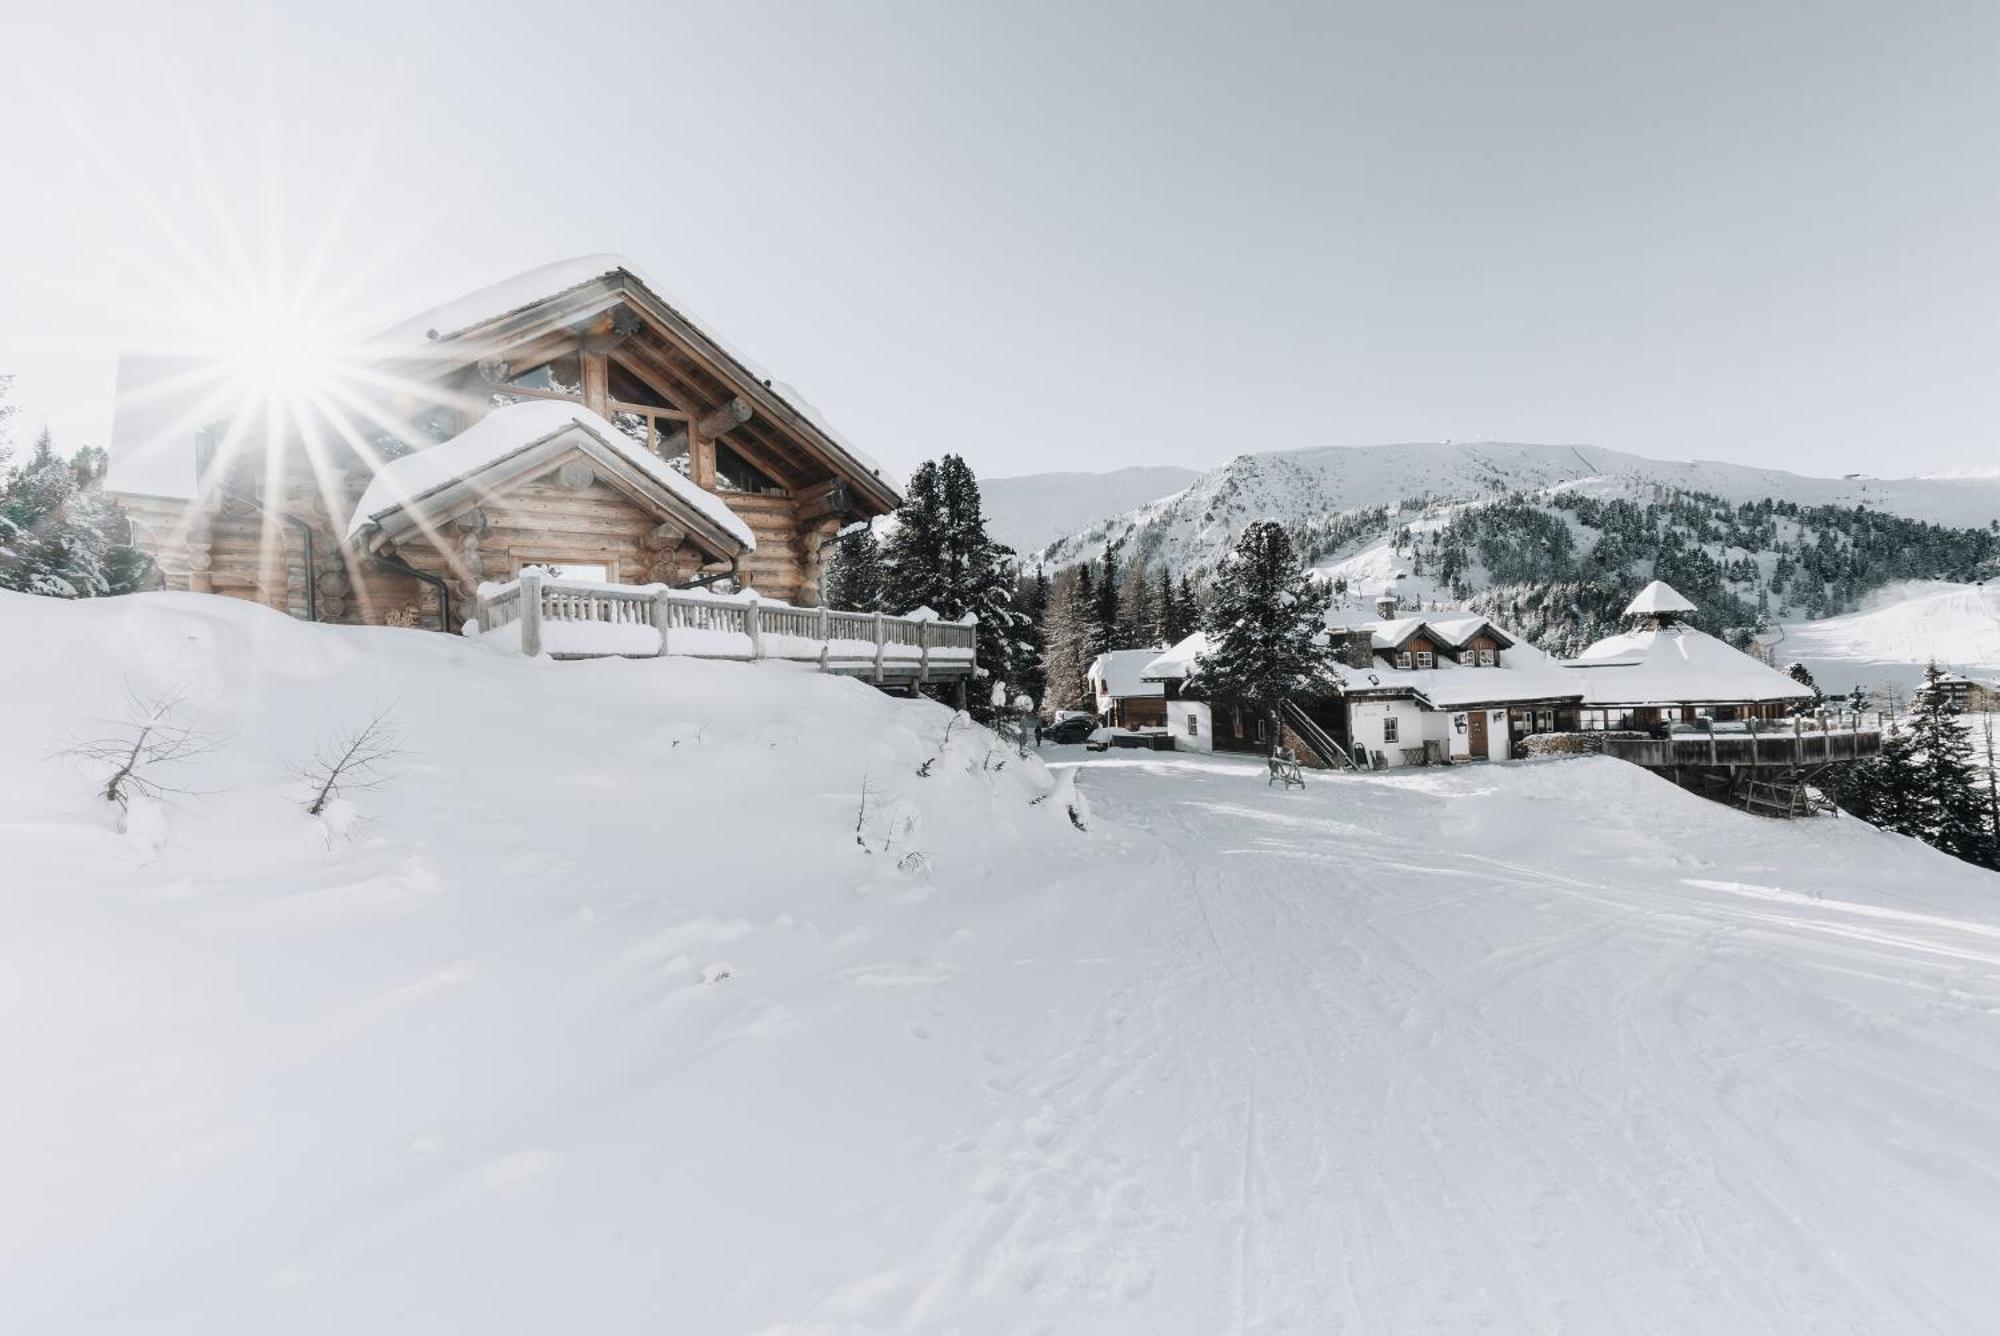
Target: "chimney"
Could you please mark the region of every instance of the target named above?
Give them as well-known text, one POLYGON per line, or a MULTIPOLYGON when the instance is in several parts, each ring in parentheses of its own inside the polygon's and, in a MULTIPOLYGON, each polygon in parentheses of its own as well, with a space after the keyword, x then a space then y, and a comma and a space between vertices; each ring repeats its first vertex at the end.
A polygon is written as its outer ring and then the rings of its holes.
POLYGON ((1377 617, 1382 620, 1391 620, 1396 616, 1399 604, 1398 596, 1393 589, 1386 589, 1376 598, 1374 606, 1377 617))

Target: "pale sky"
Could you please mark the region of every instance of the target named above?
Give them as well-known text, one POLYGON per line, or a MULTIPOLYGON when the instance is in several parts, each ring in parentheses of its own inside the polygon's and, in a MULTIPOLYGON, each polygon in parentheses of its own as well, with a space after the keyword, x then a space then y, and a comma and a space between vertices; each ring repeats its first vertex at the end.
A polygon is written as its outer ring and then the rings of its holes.
POLYGON ((1885 475, 2000 466, 2000 4, 1451 4, 1447 5, 632 3, 0 3, 0 372, 16 372, 15 400, 71 448, 107 438, 114 349, 202 322, 218 280, 263 265, 289 285, 316 271, 356 322, 376 324, 546 261, 605 249, 625 252, 749 355, 806 393, 847 436, 897 469, 954 448, 986 475, 1169 462, 1205 467, 1242 451, 1430 439, 1583 442, 1650 455, 1885 475))

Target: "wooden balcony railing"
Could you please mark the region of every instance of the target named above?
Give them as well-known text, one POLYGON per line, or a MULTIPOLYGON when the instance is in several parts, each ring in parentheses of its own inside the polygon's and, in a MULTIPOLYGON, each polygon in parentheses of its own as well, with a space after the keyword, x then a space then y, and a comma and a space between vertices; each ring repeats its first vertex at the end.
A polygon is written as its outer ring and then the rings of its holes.
POLYGON ((1604 753, 1653 768, 1743 766, 1768 767, 1815 766, 1864 759, 1880 752, 1883 725, 1879 717, 1870 722, 1856 713, 1776 720, 1676 725, 1663 736, 1605 735, 1603 742, 1604 753))
POLYGON ((975 669, 976 622, 795 607, 784 603, 650 585, 633 586, 555 579, 528 570, 515 581, 480 586, 474 610, 478 635, 511 637, 524 654, 563 658, 684 656, 741 660, 781 659, 816 663, 822 670, 886 682, 919 683, 970 676, 975 669))

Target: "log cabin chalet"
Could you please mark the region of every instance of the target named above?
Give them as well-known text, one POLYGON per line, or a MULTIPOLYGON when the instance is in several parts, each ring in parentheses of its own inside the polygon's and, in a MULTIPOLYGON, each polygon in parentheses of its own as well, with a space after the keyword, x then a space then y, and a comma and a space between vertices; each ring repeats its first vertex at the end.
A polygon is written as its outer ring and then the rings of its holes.
POLYGON ((483 582, 510 580, 530 566, 614 584, 741 589, 810 609, 819 603, 821 565, 839 528, 899 505, 897 481, 831 431, 796 392, 758 371, 616 256, 598 255, 544 267, 415 316, 369 341, 340 367, 340 391, 283 420, 246 410, 188 359, 126 358, 121 366, 110 488, 134 519, 135 541, 156 559, 164 587, 243 597, 308 620, 458 629, 483 582))

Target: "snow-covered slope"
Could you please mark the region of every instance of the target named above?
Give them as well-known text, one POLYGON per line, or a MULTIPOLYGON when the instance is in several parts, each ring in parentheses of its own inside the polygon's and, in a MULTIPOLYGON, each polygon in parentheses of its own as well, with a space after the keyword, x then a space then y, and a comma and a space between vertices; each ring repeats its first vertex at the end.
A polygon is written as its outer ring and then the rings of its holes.
POLYGON ((947 713, 778 665, 531 662, 423 632, 306 627, 237 602, 168 594, 72 605, 0 594, 0 1071, 0 1307, 11 1329, 41 1333, 921 1333, 1630 1332, 1980 1332, 2000 1294, 2000 879, 1852 821, 1762 823, 1600 758, 1312 780, 1287 795, 1239 760, 1115 752, 1068 770, 1095 809, 1086 835, 1039 795, 1053 776, 961 728, 933 773, 947 713), (51 751, 165 688, 218 743, 177 778, 198 793, 121 837, 89 781, 51 751), (286 760, 378 708, 393 706, 409 749, 388 786, 356 793, 344 834, 302 815, 285 793, 286 760))
POLYGON ((1776 498, 1808 505, 1864 506, 1952 527, 1984 527, 2000 517, 2000 478, 1826 479, 1710 461, 1664 462, 1592 447, 1481 442, 1340 447, 1240 456, 1194 480, 1183 492, 1084 527, 1045 550, 1045 558, 1057 565, 1097 557, 1112 540, 1125 543, 1127 558, 1197 570, 1211 566, 1250 520, 1272 516, 1295 526, 1325 521, 1346 511, 1416 500, 1470 500, 1599 478, 1625 491, 1637 484, 1705 492, 1736 502, 1776 498))
POLYGON ((1172 466, 1139 466, 1102 473, 1059 472, 981 479, 981 494, 991 536, 1022 553, 1034 551, 1095 522, 1181 490, 1200 476, 1195 470, 1172 466))
POLYGON ((1932 659, 1949 670, 2000 681, 2000 583, 1959 585, 1937 582, 1913 582, 1879 591, 1860 611, 1847 615, 1781 626, 1782 639, 1772 653, 1782 662, 1804 662, 1823 690, 1839 693, 1859 684, 1870 691, 1885 690, 1906 701, 1932 659))

